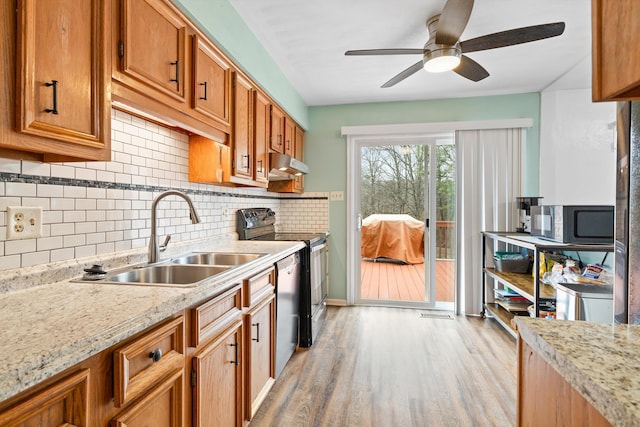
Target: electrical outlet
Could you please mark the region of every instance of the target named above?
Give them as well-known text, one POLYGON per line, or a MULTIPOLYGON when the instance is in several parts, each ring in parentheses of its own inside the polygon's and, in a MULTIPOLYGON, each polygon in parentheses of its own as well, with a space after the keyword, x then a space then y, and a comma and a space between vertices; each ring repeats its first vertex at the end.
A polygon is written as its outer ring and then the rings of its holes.
POLYGON ((344 192, 342 191, 334 191, 330 192, 330 200, 333 201, 340 201, 344 200, 344 192))
POLYGON ((7 206, 7 240, 13 240, 34 238, 41 237, 42 233, 42 207, 29 207, 7 206))

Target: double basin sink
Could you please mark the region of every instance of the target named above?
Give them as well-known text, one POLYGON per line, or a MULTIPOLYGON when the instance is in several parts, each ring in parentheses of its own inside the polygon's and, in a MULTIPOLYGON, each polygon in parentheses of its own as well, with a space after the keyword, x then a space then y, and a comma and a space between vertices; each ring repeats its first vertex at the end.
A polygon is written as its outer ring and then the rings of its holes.
POLYGON ((113 284, 144 285, 180 287, 192 287, 197 286, 206 280, 229 270, 260 258, 267 254, 252 253, 202 252, 193 252, 173 258, 158 264, 126 267, 103 275, 91 277, 86 275, 79 281, 86 282, 113 284))

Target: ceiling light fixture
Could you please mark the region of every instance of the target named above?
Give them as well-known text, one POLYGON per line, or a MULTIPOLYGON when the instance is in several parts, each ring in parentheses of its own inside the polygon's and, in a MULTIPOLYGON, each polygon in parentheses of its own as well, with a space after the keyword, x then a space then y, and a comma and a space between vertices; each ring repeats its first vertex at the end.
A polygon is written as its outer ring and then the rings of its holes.
POLYGON ((460 64, 461 58, 461 51, 459 47, 455 46, 446 46, 433 50, 427 50, 424 55, 423 60, 423 65, 425 70, 434 73, 438 73, 452 70, 460 64))

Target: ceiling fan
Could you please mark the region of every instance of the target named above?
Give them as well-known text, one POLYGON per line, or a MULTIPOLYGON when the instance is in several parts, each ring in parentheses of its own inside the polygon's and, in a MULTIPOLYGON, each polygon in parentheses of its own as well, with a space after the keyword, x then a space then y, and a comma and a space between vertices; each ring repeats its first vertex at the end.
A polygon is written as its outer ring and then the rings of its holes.
POLYGON ((426 23, 430 37, 422 49, 402 48, 354 50, 344 52, 348 56, 381 55, 394 55, 417 54, 423 55, 423 59, 404 70, 382 85, 382 89, 391 87, 412 75, 423 68, 431 72, 442 72, 452 70, 461 76, 473 81, 477 82, 489 76, 488 71, 479 64, 464 54, 479 51, 499 48, 536 41, 561 35, 565 28, 565 22, 560 22, 519 28, 481 36, 470 40, 460 41, 459 39, 467 24, 474 4, 474 0, 448 0, 441 13, 428 19, 426 23))

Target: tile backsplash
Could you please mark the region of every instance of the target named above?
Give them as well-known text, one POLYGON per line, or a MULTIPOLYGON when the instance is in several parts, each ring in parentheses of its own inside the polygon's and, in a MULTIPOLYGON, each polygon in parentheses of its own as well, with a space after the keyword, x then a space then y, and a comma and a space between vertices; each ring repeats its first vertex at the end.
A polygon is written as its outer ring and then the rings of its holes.
POLYGON ((192 198, 202 222, 193 226, 189 220, 187 204, 179 197, 171 196, 158 203, 158 235, 161 242, 170 233, 172 243, 204 239, 237 240, 235 213, 238 208, 267 207, 275 210, 278 230, 295 231, 328 231, 328 193, 305 193, 301 195, 283 195, 256 188, 233 188, 188 182, 188 136, 117 110, 112 111, 112 162, 43 163, 6 159, 0 159, 0 271, 137 249, 146 250, 150 233, 152 200, 161 192, 171 189, 182 190, 192 198), (42 238, 6 241, 7 206, 38 206, 43 208, 42 238))

